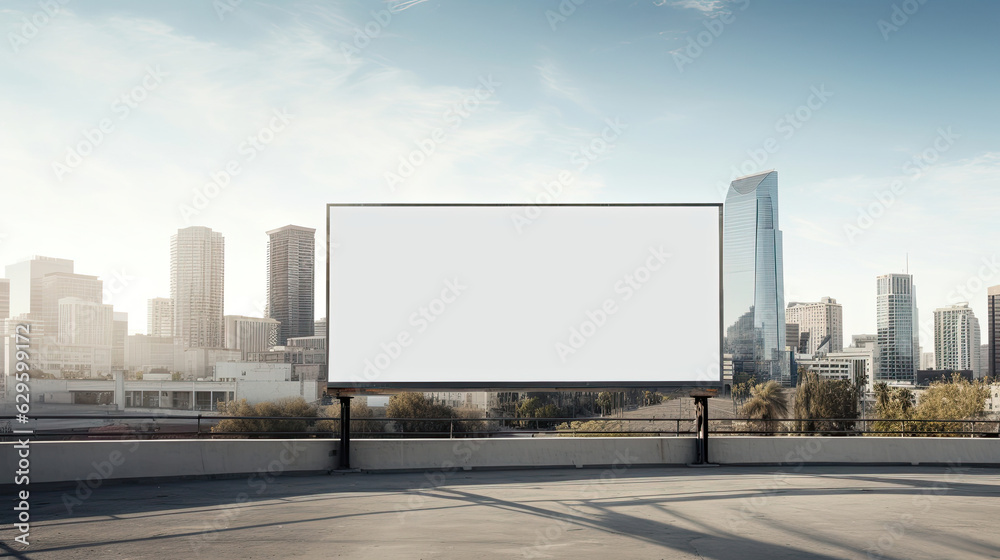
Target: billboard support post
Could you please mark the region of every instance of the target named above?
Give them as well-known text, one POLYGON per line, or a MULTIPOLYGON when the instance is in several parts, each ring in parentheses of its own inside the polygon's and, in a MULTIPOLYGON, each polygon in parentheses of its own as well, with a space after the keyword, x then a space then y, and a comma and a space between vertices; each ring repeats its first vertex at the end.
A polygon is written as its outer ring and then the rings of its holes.
POLYGON ((695 465, 705 465, 709 464, 708 451, 708 438, 709 434, 708 425, 708 396, 698 395, 693 396, 695 401, 696 421, 696 456, 695 465))
POLYGON ((339 465, 338 470, 350 470, 350 415, 351 401, 352 397, 346 396, 339 396, 338 399, 340 403, 340 443, 338 453, 339 465))

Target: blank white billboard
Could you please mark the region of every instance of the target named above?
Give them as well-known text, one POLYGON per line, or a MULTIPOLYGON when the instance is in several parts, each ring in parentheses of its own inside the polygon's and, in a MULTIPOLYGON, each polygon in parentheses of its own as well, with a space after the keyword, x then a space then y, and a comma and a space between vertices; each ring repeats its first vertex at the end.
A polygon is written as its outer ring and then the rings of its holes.
POLYGON ((328 206, 328 312, 329 386, 339 388, 445 387, 537 387, 564 388, 679 385, 720 381, 721 312, 721 205, 465 205, 359 204, 328 206))

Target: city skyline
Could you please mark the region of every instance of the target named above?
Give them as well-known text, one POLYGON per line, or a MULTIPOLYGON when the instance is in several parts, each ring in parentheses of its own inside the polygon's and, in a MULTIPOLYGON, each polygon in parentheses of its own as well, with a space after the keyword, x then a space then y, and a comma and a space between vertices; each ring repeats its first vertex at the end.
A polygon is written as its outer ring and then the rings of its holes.
MULTIPOLYGON (((173 308, 173 302, 172 298, 154 297, 147 297, 143 302, 141 309, 136 307, 128 307, 129 311, 123 311, 130 316, 128 327, 128 335, 139 334, 154 336, 165 336, 157 327, 153 327, 154 331, 150 331, 149 320, 149 314, 153 308, 154 301, 158 304, 169 303, 173 308), (142 317, 140 320, 136 320, 135 315, 142 317), (137 312, 142 310, 144 313, 137 312), (141 325, 145 325, 144 329, 141 325)), ((68 265, 68 270, 73 270, 76 260, 72 258, 54 257, 47 255, 34 255, 24 260, 7 264, 7 275, 14 276, 13 270, 18 270, 18 267, 37 266, 59 267, 51 270, 65 270, 68 265)), ((931 352, 934 348, 934 336, 935 330, 933 319, 918 320, 920 347, 931 352)), ((253 309, 244 317, 253 318, 267 318, 267 312, 266 297, 268 292, 266 280, 262 291, 265 299, 254 299, 253 309)), ((14 317, 13 306, 10 302, 14 297, 9 286, 11 282, 9 278, 0 278, 0 283, 4 283, 8 294, 6 303, 10 317, 14 317)), ((975 302, 960 298, 950 297, 949 305, 966 304, 972 309, 976 307, 975 302)), ((871 329, 853 333, 842 332, 842 336, 850 336, 875 333, 878 325, 872 325, 871 329)), ((789 301, 786 294, 784 299, 787 303, 782 314, 786 313, 788 308, 794 305, 815 305, 814 303, 789 301)), ((113 295, 117 290, 104 288, 103 293, 103 299, 106 304, 109 299, 113 299, 113 295)), ((834 302, 824 302, 831 296, 823 296, 815 298, 819 303, 832 303, 842 310, 843 306, 833 298, 834 302)), ((314 306, 319 312, 314 314, 315 319, 312 323, 326 318, 318 316, 323 310, 321 301, 314 306)), ((309 230, 313 228, 303 228, 299 226, 286 226, 266 233, 271 233, 288 228, 294 228, 298 230, 309 230)), ((116 274, 111 277, 116 280, 124 280, 124 285, 127 286, 128 277, 121 274, 116 274)), ((981 329, 984 342, 985 344, 987 334, 985 324, 981 329)), ((984 296, 983 308, 988 306, 987 296, 984 296)), ((40 274, 51 274, 46 267, 40 274)), ((873 314, 877 308, 877 303, 872 303, 873 314)), ((224 316, 239 316, 227 311, 224 316)), ((793 341, 786 341, 786 345, 794 347, 793 341)), ((958 293, 967 293, 959 289, 951 294, 958 293)), ((984 286, 983 290, 984 294, 990 286, 984 286)), ((93 276, 93 278, 103 281, 102 277, 93 276)), ((35 282, 41 283, 41 278, 36 278, 35 282)), ((115 306, 116 313, 120 311, 120 307, 115 306)), ((225 266, 225 259, 223 255, 223 266, 225 266)), ((215 230, 216 235, 222 233, 215 230)), ((313 299, 319 301, 314 294, 313 299)), ((944 303, 937 307, 945 307, 944 303)), ((265 250, 267 247, 267 241, 265 241, 265 250)), ((927 312, 934 312, 933 308, 927 312)), ((209 230, 212 228, 200 228, 209 230)), ((176 233, 170 237, 176 237, 176 233)), ((985 314, 989 317, 989 311, 985 314)), ((786 324, 790 322, 787 318, 786 324)), ((1000 284, 995 287, 1000 288, 1000 284)), ((223 297, 223 305, 225 301, 223 297)))
MULTIPOLYGON (((985 286, 1000 284, 1000 249, 990 236, 1000 164, 994 123, 999 109, 989 100, 999 78, 981 68, 999 6, 972 1, 955 10, 929 2, 891 30, 892 2, 843 2, 831 5, 795 2, 669 2, 631 5, 588 3, 563 16, 556 3, 470 6, 450 2, 264 5, 243 3, 230 12, 175 10, 167 3, 94 2, 66 5, 28 38, 21 25, 41 9, 34 1, 7 4, 14 41, 0 57, 9 86, 0 100, 10 118, 0 135, 14 205, 0 225, 0 264, 12 264, 38 254, 75 260, 79 272, 118 281, 104 301, 129 314, 130 332, 143 332, 148 299, 169 294, 168 236, 188 225, 210 226, 228 239, 225 315, 262 316, 267 295, 260 280, 268 229, 288 222, 323 231, 326 202, 490 201, 533 202, 564 169, 572 175, 558 202, 720 202, 732 177, 773 168, 781 171, 786 301, 816 301, 830 295, 844 306, 844 336, 875 332, 873 276, 909 269, 919 285, 922 341, 932 331, 931 310, 967 300, 978 316, 987 316, 985 286), (419 149, 433 145, 433 153, 411 171, 399 162, 419 149), (81 148, 89 153, 76 160, 66 150, 81 148), (503 40, 513 30, 520 41, 503 40)), ((325 271, 326 246, 321 234, 316 247, 316 271, 325 271)), ((322 317, 323 297, 316 297, 316 318, 322 317)))

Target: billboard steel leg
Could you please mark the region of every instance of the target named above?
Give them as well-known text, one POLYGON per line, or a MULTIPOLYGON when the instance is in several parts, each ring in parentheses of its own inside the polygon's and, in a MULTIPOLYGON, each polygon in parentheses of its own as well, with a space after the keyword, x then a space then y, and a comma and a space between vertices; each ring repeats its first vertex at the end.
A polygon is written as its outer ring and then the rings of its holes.
POLYGON ((338 452, 339 466, 340 470, 350 470, 350 411, 351 397, 338 396, 341 405, 340 414, 340 444, 338 452))
POLYGON ((696 448, 695 461, 691 466, 717 466, 709 463, 709 447, 708 442, 709 434, 708 411, 708 396, 694 395, 696 417, 695 421, 696 431, 696 436, 695 440, 696 448))

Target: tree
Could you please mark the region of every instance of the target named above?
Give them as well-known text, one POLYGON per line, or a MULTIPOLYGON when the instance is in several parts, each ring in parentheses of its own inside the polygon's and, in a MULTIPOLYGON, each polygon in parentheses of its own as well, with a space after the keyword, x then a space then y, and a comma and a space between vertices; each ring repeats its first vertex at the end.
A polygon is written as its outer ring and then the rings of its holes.
POLYGON ((785 417, 788 411, 788 404, 787 399, 779 384, 774 381, 768 381, 767 383, 754 385, 751 390, 750 399, 741 407, 741 416, 758 421, 751 423, 756 430, 762 430, 770 435, 776 432, 780 426, 779 420, 785 417))
POLYGON ((853 430, 855 422, 851 421, 815 421, 826 419, 853 419, 858 417, 858 391, 849 380, 823 380, 815 372, 807 372, 800 377, 794 404, 794 417, 803 421, 797 422, 797 430, 804 432, 822 431, 827 432, 833 431, 840 432, 853 430))
POLYGON ((657 392, 653 392, 646 390, 643 394, 643 406, 650 406, 658 404, 662 402, 664 397, 661 393, 657 392))
POLYGON ((424 432, 427 436, 437 433, 446 434, 466 432, 465 422, 451 421, 460 417, 451 407, 441 404, 435 404, 422 393, 400 393, 392 396, 386 408, 386 417, 398 419, 393 422, 400 432, 424 432))
MULTIPOLYGON (((219 403, 218 410, 221 416, 266 417, 271 418, 254 418, 224 419, 211 429, 213 433, 226 432, 306 432, 314 425, 314 421, 294 417, 315 418, 318 413, 317 408, 299 397, 281 399, 271 402, 264 402, 251 405, 244 399, 219 403), (290 417, 282 420, 281 417, 290 417)), ((269 437, 262 433, 250 435, 247 437, 269 437)), ((279 434, 283 437, 288 437, 292 434, 279 434)))
MULTIPOLYGON (((352 436, 371 436, 385 431, 385 423, 371 419, 375 417, 374 411, 361 399, 352 399, 350 410, 351 419, 350 424, 350 431, 352 436)), ((338 435, 340 430, 339 421, 329 420, 322 420, 317 423, 317 430, 324 432, 331 432, 338 435)), ((341 412, 340 403, 324 407, 323 416, 327 418, 339 419, 341 412)))
POLYGON ((891 387, 884 381, 875 383, 874 388, 876 399, 876 414, 880 420, 873 424, 872 430, 878 432, 890 432, 900 429, 904 425, 903 421, 910 419, 912 415, 914 396, 910 389, 898 387, 891 387))
MULTIPOLYGON (((551 396, 546 394, 544 397, 540 396, 534 396, 524 400, 520 403, 517 409, 517 416, 521 418, 559 418, 569 416, 570 412, 560 407, 554 403, 550 402, 551 396)), ((557 422, 539 422, 518 422, 523 427, 549 428, 554 426, 557 422)))
POLYGON ((755 377, 749 377, 745 375, 740 376, 745 380, 737 382, 734 376, 734 385, 732 386, 731 395, 734 405, 742 407, 750 397, 753 387, 758 384, 755 377))
POLYGON ((601 414, 606 415, 611 409, 613 405, 613 395, 609 392, 605 391, 598 394, 595 404, 601 409, 601 414))
MULTIPOLYGON (((913 418, 917 420, 966 420, 973 419, 983 413, 986 400, 989 396, 989 387, 981 380, 970 382, 958 373, 954 373, 950 381, 933 382, 924 392, 914 410, 913 418)), ((959 422, 923 422, 914 424, 913 428, 931 434, 943 432, 961 432, 968 426, 959 422)))

